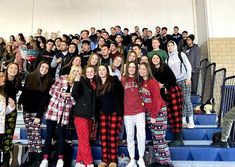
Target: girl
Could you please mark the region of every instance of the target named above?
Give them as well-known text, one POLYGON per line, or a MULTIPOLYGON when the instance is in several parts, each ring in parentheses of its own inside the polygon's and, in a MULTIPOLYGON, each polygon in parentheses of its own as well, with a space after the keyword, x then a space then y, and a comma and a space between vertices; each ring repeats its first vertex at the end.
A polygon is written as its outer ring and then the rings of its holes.
MULTIPOLYGON (((15 104, 16 104, 16 95, 18 92, 18 91, 22 89, 21 80, 19 74, 19 68, 17 64, 16 63, 12 63, 8 65, 6 71, 6 77, 5 92, 7 92, 7 98, 9 98, 13 99, 15 104)), ((17 111, 15 108, 15 110, 10 113, 11 114, 6 115, 5 124, 5 130, 6 130, 4 135, 5 135, 3 142, 4 144, 4 153, 10 155, 11 152, 13 147, 12 142, 15 128, 17 116, 17 111)), ((9 162, 9 159, 5 161, 9 162)), ((11 156, 6 156, 9 157, 11 156)))
POLYGON ((115 76, 110 76, 109 71, 107 66, 101 65, 100 65, 98 69, 97 84, 97 96, 99 101, 100 109, 100 135, 102 151, 102 163, 99 164, 99 167, 105 167, 109 164, 109 167, 117 167, 118 145, 118 141, 119 137, 118 136, 120 128, 124 108, 123 107, 123 102, 124 94, 122 85, 118 78, 115 76))
POLYGON ((171 130, 172 132, 175 136, 175 140, 171 141, 173 142, 168 143, 169 146, 178 146, 183 145, 182 134, 182 112, 183 96, 181 88, 177 85, 175 76, 174 74, 168 65, 164 63, 159 55, 155 54, 152 58, 151 60, 153 75, 158 82, 160 82, 160 85, 161 89, 165 89, 167 90, 168 100, 166 101, 167 105, 167 113, 168 119, 170 122, 171 130))
POLYGON ((121 74, 123 67, 123 62, 122 57, 120 54, 118 57, 117 55, 114 59, 113 63, 109 66, 108 65, 109 69, 109 72, 111 76, 116 76, 120 79, 118 80, 121 80, 121 74))
MULTIPOLYGON (((126 62, 137 61, 137 56, 136 52, 133 51, 129 51, 127 55, 127 59, 126 62)), ((125 76, 126 72, 125 69, 126 71, 126 64, 124 64, 123 72, 123 76, 125 76)))
POLYGON ((70 113, 70 111, 75 102, 72 96, 71 98, 71 93, 74 83, 75 77, 80 76, 82 72, 82 71, 81 67, 76 66, 72 66, 71 70, 69 75, 64 75, 58 78, 54 84, 52 86, 49 92, 51 96, 50 102, 47 111, 45 115, 45 119, 47 120, 47 131, 45 143, 44 148, 44 153, 43 160, 40 165, 40 167, 47 167, 48 165, 48 158, 50 151, 51 141, 57 127, 57 134, 58 140, 57 138, 58 146, 58 159, 56 167, 63 167, 64 163, 63 159, 64 145, 66 127, 69 123, 70 113))
POLYGON ((59 73, 60 75, 64 75, 69 74, 70 71, 72 66, 77 66, 81 67, 81 58, 78 56, 76 56, 72 58, 70 62, 61 69, 59 73))
POLYGON ((49 74, 49 65, 45 62, 41 61, 38 65, 36 69, 27 76, 25 82, 23 90, 19 100, 19 105, 22 104, 23 106, 23 116, 27 132, 28 143, 29 153, 29 162, 28 166, 33 163, 37 163, 34 165, 39 165, 40 161, 41 161, 42 147, 42 142, 40 133, 41 127, 41 123, 40 123, 49 101, 50 96, 49 96, 48 92, 51 84, 50 85, 51 81, 49 74))
POLYGON ((135 132, 135 125, 137 129, 137 136, 138 146, 139 156, 138 165, 141 167, 145 167, 145 164, 143 159, 145 148, 145 141, 146 137, 145 126, 145 111, 143 106, 142 105, 141 97, 140 96, 137 82, 138 66, 136 62, 132 61, 127 63, 126 70, 126 77, 122 77, 121 81, 124 88, 124 121, 126 130, 127 138, 127 144, 129 155, 131 159, 130 163, 126 166, 129 167, 135 167, 136 165, 135 158, 134 160, 135 154, 135 142, 134 138, 135 132))
POLYGON ((77 162, 76 167, 91 167, 95 166, 91 163, 93 162, 91 151, 90 140, 89 135, 90 137, 90 124, 92 119, 95 115, 95 100, 96 96, 95 91, 96 85, 94 80, 95 72, 95 68, 92 66, 87 66, 85 70, 85 77, 76 76, 74 86, 72 92, 72 97, 76 100, 76 104, 73 109, 74 115, 74 123, 76 128, 77 134, 79 140, 78 147, 78 151, 76 161, 77 162))
POLYGON ((92 53, 88 60, 87 65, 88 66, 94 66, 97 72, 97 68, 98 70, 100 59, 99 61, 100 58, 98 54, 96 53, 92 53))
POLYGON ((169 57, 168 62, 168 64, 171 69, 175 75, 177 82, 177 84, 181 87, 183 94, 183 111, 182 109, 183 116, 182 121, 183 127, 192 128, 194 128, 195 127, 193 117, 193 110, 191 100, 191 76, 192 70, 191 65, 186 55, 182 52, 180 53, 181 57, 180 59, 179 54, 177 50, 177 46, 175 42, 173 41, 169 41, 167 45, 169 57), (186 118, 187 116, 189 120, 188 124, 187 125, 186 118))
POLYGON ((2 69, 6 69, 7 65, 13 62, 14 62, 15 58, 15 54, 13 53, 13 49, 11 45, 7 45, 5 51, 3 55, 3 59, 2 57, 0 64, 2 69))
POLYGON ((6 106, 7 97, 6 96, 4 87, 5 83, 5 74, 2 72, 0 72, 0 159, 1 161, 1 152, 3 152, 3 163, 2 165, 0 161, 0 165, 2 166, 3 165, 3 167, 9 167, 10 154, 9 151, 9 145, 10 144, 6 143, 6 133, 5 135, 7 129, 5 128, 8 126, 4 124, 8 124, 6 122, 6 116, 15 109, 15 103, 13 99, 12 98, 8 98, 8 105, 6 106), (5 149, 8 148, 7 150, 5 149))
POLYGON ((170 152, 167 144, 165 140, 165 136, 167 127, 167 111, 165 103, 161 98, 159 84, 154 78, 151 71, 150 66, 148 63, 143 63, 139 65, 139 71, 138 69, 139 77, 140 91, 145 108, 147 111, 147 122, 150 129, 152 133, 152 137, 155 154, 157 161, 162 164, 171 164, 170 156, 170 152))

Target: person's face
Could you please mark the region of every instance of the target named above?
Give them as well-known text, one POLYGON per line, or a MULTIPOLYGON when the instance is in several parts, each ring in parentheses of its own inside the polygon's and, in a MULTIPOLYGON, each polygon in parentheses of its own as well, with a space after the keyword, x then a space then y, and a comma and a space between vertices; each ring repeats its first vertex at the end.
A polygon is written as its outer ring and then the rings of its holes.
POLYGON ((158 33, 162 32, 161 31, 161 30, 158 26, 156 29, 157 34, 158 33))
POLYGON ((118 32, 120 31, 120 28, 116 26, 115 27, 115 31, 118 32))
POLYGON ((167 34, 167 30, 165 29, 163 29, 162 32, 162 34, 167 34))
POLYGON ((18 66, 16 64, 12 64, 8 67, 7 72, 8 76, 10 76, 15 77, 18 73, 18 66))
POLYGON ((122 58, 120 57, 115 57, 114 62, 113 62, 115 67, 119 67, 122 63, 122 58))
POLYGON ((147 31, 149 30, 145 29, 144 28, 143 34, 147 34, 147 31))
POLYGON ((95 66, 96 64, 97 66, 98 60, 98 55, 93 55, 91 58, 91 63, 90 61, 91 65, 95 66))
POLYGON ((137 55, 140 55, 141 53, 141 49, 139 49, 136 45, 135 47, 134 45, 133 50, 137 55))
POLYGON ((79 57, 75 57, 72 63, 72 65, 79 66, 81 66, 81 58, 79 57))
POLYGON ((106 32, 101 35, 107 40, 108 38, 109 40, 109 36, 106 32))
POLYGON ((179 30, 178 28, 174 28, 174 33, 177 34, 179 30))
POLYGON ((29 42, 32 42, 33 41, 33 37, 31 36, 29 36, 28 39, 29 42))
POLYGON ((132 36, 131 38, 133 43, 134 43, 137 37, 138 36, 132 36))
POLYGON ((107 69, 105 68, 107 67, 100 65, 102 66, 99 66, 98 70, 98 74, 100 78, 103 78, 107 77, 108 73, 107 69))
POLYGON ((117 49, 115 45, 113 44, 110 45, 110 50, 112 51, 116 51, 117 49))
POLYGON ((88 33, 85 31, 84 30, 81 34, 82 39, 87 39, 88 37, 88 33))
POLYGON ((138 32, 139 31, 139 27, 137 26, 134 27, 135 32, 138 32))
POLYGON ((74 39, 71 41, 77 45, 80 43, 80 40, 76 39, 74 39))
POLYGON ((182 33, 183 39, 186 39, 188 35, 188 33, 182 33))
POLYGON ((8 53, 12 52, 11 51, 11 46, 9 44, 6 48, 8 53))
POLYGON ((193 43, 193 42, 190 38, 187 38, 186 42, 187 40, 187 45, 192 45, 193 43))
POLYGON ((147 77, 147 73, 148 75, 147 70, 147 69, 145 65, 141 64, 139 67, 138 72, 141 77, 147 77))
POLYGON ((160 42, 157 40, 152 40, 152 45, 153 49, 158 49, 160 45, 160 42))
POLYGON ((0 72, 0 86, 4 86, 5 84, 6 78, 4 73, 2 72, 0 72))
POLYGON ((76 46, 74 45, 69 45, 69 50, 68 48, 69 53, 74 53, 76 49, 76 46))
POLYGON ((47 42, 46 47, 48 51, 51 51, 53 49, 54 45, 52 42, 47 42))
POLYGON ((80 68, 72 68, 70 72, 70 76, 71 74, 75 79, 76 76, 81 75, 82 72, 80 68))
POLYGON ((89 51, 90 47, 91 46, 86 43, 85 43, 83 44, 82 45, 83 51, 89 51))
POLYGON ((68 49, 68 45, 64 42, 61 42, 60 47, 61 51, 66 51, 68 49))
POLYGON ((110 29, 111 33, 111 34, 115 34, 116 33, 114 28, 112 28, 110 29))
POLYGON ((152 32, 150 31, 148 31, 147 34, 148 37, 152 37, 152 32))
POLYGON ((121 43, 123 39, 122 38, 120 35, 117 35, 115 39, 117 41, 115 42, 121 43))
POLYGON ((107 47, 102 47, 101 49, 101 53, 104 57, 105 56, 109 55, 109 48, 107 47))
POLYGON ((141 47, 142 43, 140 39, 139 40, 138 38, 135 42, 135 44, 139 44, 141 47))
POLYGON ((101 36, 101 33, 97 31, 96 34, 98 38, 101 36))
POLYGON ((42 34, 42 30, 41 29, 37 29, 37 34, 40 35, 42 34))
POLYGON ((105 44, 105 40, 103 38, 99 38, 98 44, 101 46, 103 46, 105 44))
POLYGON ((130 63, 127 70, 128 70, 129 75, 133 75, 132 76, 134 75, 136 71, 136 67, 134 63, 130 63))
POLYGON ((160 63, 160 59, 159 56, 155 55, 152 57, 152 62, 154 65, 158 65, 160 63))
POLYGON ((91 28, 90 30, 91 34, 94 34, 95 32, 95 28, 91 28))
POLYGON ((174 51, 174 44, 172 43, 168 43, 167 48, 170 53, 174 51))
POLYGON ((40 68, 40 72, 41 76, 43 76, 47 74, 49 70, 49 65, 45 63, 41 64, 40 68))
POLYGON ((133 52, 129 54, 128 59, 129 63, 131 61, 135 61, 136 60, 136 56, 133 52))
POLYGON ((140 60, 140 63, 146 62, 144 63, 150 63, 148 61, 148 57, 144 56, 142 56, 140 60))
POLYGON ((124 35, 128 35, 129 31, 128 33, 128 30, 124 30, 124 35))
POLYGON ((89 66, 86 70, 86 74, 85 74, 88 79, 93 79, 95 75, 95 71, 94 68, 90 67, 89 66))
POLYGON ((13 41, 14 37, 13 39, 13 36, 10 36, 10 41, 13 41))
POLYGON ((60 47, 61 43, 60 39, 56 39, 58 40, 55 40, 55 43, 56 47, 60 47))

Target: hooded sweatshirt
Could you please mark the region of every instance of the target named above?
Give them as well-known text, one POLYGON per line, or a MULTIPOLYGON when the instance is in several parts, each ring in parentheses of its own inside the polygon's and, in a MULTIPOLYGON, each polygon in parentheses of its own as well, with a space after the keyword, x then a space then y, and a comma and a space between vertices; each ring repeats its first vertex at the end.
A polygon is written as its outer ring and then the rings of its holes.
POLYGON ((192 68, 190 63, 185 53, 181 52, 181 56, 184 64, 181 64, 181 61, 178 55, 178 50, 177 46, 175 42, 173 42, 174 44, 174 48, 173 52, 170 52, 168 51, 169 58, 167 63, 173 72, 176 78, 177 82, 181 81, 186 80, 186 79, 191 80, 191 78, 192 68))

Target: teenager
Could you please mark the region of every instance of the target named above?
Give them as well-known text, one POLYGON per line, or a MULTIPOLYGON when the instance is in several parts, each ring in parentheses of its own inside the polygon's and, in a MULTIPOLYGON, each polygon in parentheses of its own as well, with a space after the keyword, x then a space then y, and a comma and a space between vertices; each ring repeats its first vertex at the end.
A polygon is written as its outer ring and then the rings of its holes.
POLYGON ((64 163, 63 159, 64 157, 64 146, 65 138, 66 126, 69 124, 71 108, 76 103, 71 95, 71 93, 74 83, 74 81, 77 75, 81 75, 82 69, 81 71, 81 67, 76 66, 72 66, 69 75, 66 75, 60 76, 52 86, 49 92, 51 96, 50 102, 46 113, 45 116, 47 127, 46 126, 47 131, 44 149, 43 161, 41 162, 40 167, 47 167, 48 165, 48 157, 50 152, 51 142, 53 135, 57 127, 57 132, 58 152, 58 160, 56 166, 57 167, 63 167, 64 163))
POLYGON ((115 76, 110 76, 108 67, 103 65, 100 65, 98 69, 97 84, 97 96, 99 101, 100 109, 100 134, 102 153, 102 163, 99 164, 99 167, 107 167, 105 166, 113 167, 117 167, 118 153, 118 143, 119 139, 118 135, 120 130, 120 126, 122 122, 122 118, 124 110, 123 102, 124 94, 123 87, 121 83, 117 77, 115 76))
POLYGON ((95 115, 96 93, 95 94, 96 85, 94 77, 95 77, 95 67, 93 66, 87 66, 85 70, 85 77, 82 77, 78 75, 75 79, 74 87, 73 88, 72 93, 72 97, 75 99, 76 103, 73 109, 74 117, 74 123, 76 128, 78 139, 78 151, 76 159, 76 166, 74 167, 93 167, 94 165, 92 164, 93 160, 91 151, 90 140, 90 125, 95 115))
POLYGON ((169 148, 165 140, 166 131, 167 127, 167 110, 166 105, 162 98, 161 99, 159 83, 155 80, 152 74, 150 66, 148 63, 143 63, 139 65, 138 74, 139 72, 139 79, 140 91, 141 95, 145 108, 147 111, 147 122, 152 134, 153 145, 156 158, 157 161, 162 164, 167 164, 171 165, 170 153, 169 148))
POLYGON ((123 67, 123 60, 121 55, 119 55, 115 57, 112 64, 109 66, 108 65, 109 69, 109 72, 111 76, 116 76, 120 79, 118 80, 121 80, 121 75, 123 67))
POLYGON ((182 112, 183 116, 182 121, 183 127, 192 128, 196 127, 195 126, 194 124, 193 113, 193 109, 191 101, 191 78, 192 68, 190 63, 186 55, 182 52, 180 53, 181 57, 181 59, 179 56, 176 43, 173 41, 169 41, 167 46, 168 48, 169 59, 168 60, 168 64, 171 69, 176 77, 177 83, 181 88, 183 93, 183 107, 182 112), (189 121, 187 124, 186 120, 186 117, 188 117, 189 121))
POLYGON ((29 164, 28 165, 35 163, 37 163, 34 165, 39 165, 41 160, 42 148, 42 142, 40 133, 41 131, 41 120, 48 104, 49 100, 50 97, 48 93, 51 83, 49 72, 49 66, 45 61, 44 63, 43 61, 39 63, 37 68, 26 77, 25 83, 18 103, 23 105, 23 115, 25 126, 27 131, 27 135, 29 152, 29 164))
POLYGON ((137 162, 140 167, 145 167, 145 164, 143 158, 145 150, 145 141, 146 137, 145 124, 145 110, 142 104, 141 96, 140 95, 137 81, 138 69, 138 65, 136 62, 132 61, 127 63, 126 68, 126 76, 122 77, 121 80, 122 83, 124 88, 124 120, 127 138, 127 146, 129 154, 131 160, 127 166, 128 167, 134 167, 136 166, 135 155, 135 142, 134 138, 135 134, 135 126, 137 131, 138 152, 139 158, 138 162, 137 162))
POLYGON ((152 69, 153 75, 155 78, 160 84, 161 89, 166 89, 167 93, 167 98, 166 102, 167 106, 167 113, 168 119, 170 123, 171 131, 174 134, 175 138, 173 141, 168 143, 169 146, 176 146, 183 145, 182 134, 182 112, 183 96, 181 88, 177 85, 176 80, 176 78, 174 74, 168 65, 162 61, 161 57, 158 55, 154 55, 151 60, 152 69))
POLYGON ((0 163, 1 166, 5 167, 9 167, 10 154, 8 149, 10 149, 9 147, 9 143, 6 143, 6 142, 5 138, 7 133, 5 132, 7 131, 6 126, 7 122, 6 121, 6 116, 12 112, 15 108, 15 103, 13 99, 9 97, 9 99, 6 95, 5 88, 4 88, 6 81, 5 73, 4 72, 0 72, 0 159, 1 161, 1 157, 2 153, 1 152, 3 152, 3 164, 0 163), (7 150, 5 149, 8 148, 7 150))

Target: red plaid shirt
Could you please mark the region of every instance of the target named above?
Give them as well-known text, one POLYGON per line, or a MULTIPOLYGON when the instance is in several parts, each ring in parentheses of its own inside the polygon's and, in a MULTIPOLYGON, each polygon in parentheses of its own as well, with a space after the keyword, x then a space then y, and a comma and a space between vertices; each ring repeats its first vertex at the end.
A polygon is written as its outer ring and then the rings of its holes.
POLYGON ((75 101, 72 96, 70 97, 63 97, 62 98, 61 93, 63 93, 63 90, 67 90, 68 86, 68 83, 66 79, 66 76, 61 76, 61 77, 56 80, 56 81, 52 86, 49 92, 50 95, 52 96, 50 100, 48 108, 46 114, 46 119, 48 120, 57 121, 58 125, 60 123, 63 125, 68 125, 69 121, 70 112, 73 105, 75 105, 75 101))

